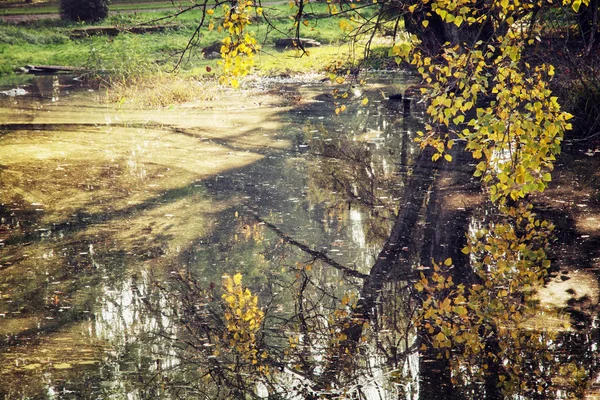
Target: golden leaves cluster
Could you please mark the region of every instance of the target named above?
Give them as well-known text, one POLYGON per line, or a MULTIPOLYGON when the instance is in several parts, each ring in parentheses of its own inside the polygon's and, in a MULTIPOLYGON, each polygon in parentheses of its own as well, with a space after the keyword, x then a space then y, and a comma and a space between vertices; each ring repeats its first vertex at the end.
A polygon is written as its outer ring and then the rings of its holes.
MULTIPOLYGON (((516 200, 536 191, 543 191, 550 180, 554 162, 560 151, 563 134, 572 127, 568 121, 572 116, 561 110, 557 97, 553 96, 548 84, 554 74, 554 68, 550 65, 531 66, 521 58, 527 41, 517 19, 527 14, 538 2, 510 2, 506 0, 481 3, 474 0, 422 0, 406 8, 408 12, 424 11, 426 16, 435 13, 446 23, 465 28, 483 22, 483 18, 490 19, 496 26, 496 34, 484 41, 460 45, 444 44, 437 56, 429 57, 423 54, 418 37, 413 35, 410 40, 395 44, 390 53, 398 62, 404 61, 414 65, 421 75, 425 85, 421 90, 428 103, 427 113, 429 117, 424 130, 418 133, 421 146, 432 146, 437 150, 432 159, 444 158, 448 161, 453 160, 449 153, 456 141, 462 141, 478 162, 475 175, 481 177, 487 188, 492 201, 502 204, 508 199, 516 200)), ((578 7, 576 1, 564 1, 574 8, 578 7)), ((426 18, 424 25, 430 24, 426 18)))
MULTIPOLYGON (((238 0, 232 8, 227 4, 222 5, 224 15, 222 24, 217 28, 220 32, 226 32, 227 36, 222 41, 222 45, 220 51, 222 59, 219 63, 223 67, 223 71, 218 83, 230 85, 234 88, 239 88, 239 82, 238 78, 246 75, 251 72, 254 62, 254 57, 261 47, 251 33, 246 30, 251 23, 252 12, 262 15, 262 9, 254 7, 253 1, 245 0, 238 0)), ((214 29, 214 22, 211 20, 208 27, 210 30, 214 29)), ((214 10, 209 10, 211 17, 214 13, 214 10)))
POLYGON ((223 276, 223 284, 224 316, 226 327, 223 337, 223 348, 233 352, 246 361, 256 366, 259 369, 268 367, 260 365, 260 360, 267 358, 267 353, 263 350, 261 351, 257 342, 257 336, 261 329, 264 319, 264 313, 258 305, 258 298, 249 289, 242 286, 242 275, 238 273, 232 277, 228 275, 223 276))
POLYGON ((471 230, 467 238, 469 242, 462 252, 469 256, 476 282, 468 287, 454 282, 452 277, 453 261, 447 258, 443 263, 433 263, 433 272, 427 276, 423 273, 414 288, 420 293, 423 303, 414 320, 415 324, 427 334, 428 341, 422 343, 421 350, 427 350, 430 346, 437 351, 439 356, 448 358, 455 373, 452 379, 455 384, 464 387, 484 381, 494 367, 504 396, 509 397, 516 395, 532 396, 551 389, 553 379, 568 370, 573 370, 573 380, 578 370, 577 366, 566 361, 558 362, 553 357, 551 344, 557 334, 525 328, 524 324, 534 311, 533 295, 536 289, 542 286, 550 264, 545 251, 554 228, 551 223, 537 218, 528 204, 514 207, 502 207, 498 220, 471 230), (527 365, 535 365, 532 369, 526 371, 527 365))
MULTIPOLYGON (((464 24, 470 25, 483 23, 487 18, 492 18, 503 23, 513 24, 518 18, 522 17, 536 8, 552 5, 553 1, 539 0, 497 0, 486 2, 486 7, 480 7, 481 3, 477 0, 422 0, 404 7, 410 13, 426 9, 426 18, 423 22, 423 26, 427 27, 434 13, 443 21, 449 24, 453 24, 459 27, 464 24)), ((561 5, 572 8, 577 13, 582 5, 589 5, 589 0, 563 0, 561 5)))

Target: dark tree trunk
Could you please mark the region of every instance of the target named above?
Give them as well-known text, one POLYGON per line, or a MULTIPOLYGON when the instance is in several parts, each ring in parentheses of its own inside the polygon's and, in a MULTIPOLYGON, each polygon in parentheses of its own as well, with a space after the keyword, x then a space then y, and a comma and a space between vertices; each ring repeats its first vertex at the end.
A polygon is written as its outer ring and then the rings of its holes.
MULTIPOLYGON (((427 192, 433 183, 437 169, 437 164, 431 160, 434 150, 428 147, 422 151, 415 162, 412 175, 406 185, 401 207, 389 237, 364 283, 361 291, 360 300, 356 308, 354 318, 368 321, 371 317, 377 301, 384 284, 390 280, 407 280, 413 277, 412 267, 409 262, 409 254, 408 249, 412 247, 413 234, 425 203, 427 192)), ((349 338, 354 342, 358 342, 362 333, 362 325, 357 324, 351 327, 348 333, 349 338)))
POLYGON ((577 16, 583 43, 586 48, 586 54, 590 55, 592 51, 598 30, 598 12, 599 0, 591 0, 588 6, 582 5, 577 16))
MULTIPOLYGON (((489 17, 481 24, 468 25, 464 23, 459 27, 452 23, 445 23, 436 13, 432 11, 430 6, 426 5, 419 11, 405 16, 405 28, 409 32, 417 35, 422 42, 421 46, 421 50, 425 53, 431 56, 438 55, 443 45, 447 42, 452 46, 459 45, 464 48, 473 46, 478 40, 486 41, 496 32, 489 17), (428 21, 427 27, 422 26, 424 19, 428 21)), ((484 1, 479 1, 474 7, 484 10, 484 1)))

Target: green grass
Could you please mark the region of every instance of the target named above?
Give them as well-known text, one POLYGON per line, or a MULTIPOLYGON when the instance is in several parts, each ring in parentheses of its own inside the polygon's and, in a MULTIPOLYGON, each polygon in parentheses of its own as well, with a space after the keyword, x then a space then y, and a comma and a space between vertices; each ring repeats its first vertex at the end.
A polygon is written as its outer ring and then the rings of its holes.
MULTIPOLYGON (((55 14, 59 13, 59 5, 58 1, 45 1, 32 4, 26 4, 22 2, 8 2, 4 5, 0 4, 0 15, 23 15, 46 14, 55 14)), ((119 1, 114 1, 109 4, 109 10, 112 12, 124 11, 161 9, 176 10, 171 1, 159 0, 133 0, 121 0, 119 1)), ((180 5, 183 8, 189 6, 190 2, 180 1, 175 1, 176 6, 180 5)), ((271 2, 277 2, 277 0, 270 0, 262 3, 267 5, 271 2)))
POLYGON ((47 14, 58 13, 58 7, 52 6, 45 6, 43 7, 21 8, 16 8, 0 9, 0 15, 20 15, 41 14, 47 14))
MULTIPOLYGON (((4 8, 0 8, 0 15, 21 15, 44 14, 55 14, 59 12, 59 8, 57 0, 50 2, 39 2, 33 5, 22 3, 12 2, 8 2, 4 8)), ((123 11, 136 10, 159 9, 174 9, 173 4, 169 1, 161 0, 157 1, 147 0, 140 4, 138 0, 132 0, 130 1, 122 0, 118 2, 112 2, 109 6, 110 11, 123 11)))
MULTIPOLYGON (((148 92, 147 88, 154 77, 159 77, 165 83, 164 72, 173 71, 201 16, 199 9, 184 14, 174 20, 164 19, 161 23, 173 22, 174 28, 164 32, 138 35, 122 33, 115 37, 97 36, 73 39, 68 35, 71 29, 87 25, 54 20, 40 20, 17 26, 0 22, 0 75, 7 74, 26 65, 64 65, 87 68, 98 73, 102 80, 126 93, 127 82, 148 92)), ((293 12, 288 5, 273 5, 263 7, 273 26, 269 27, 263 23, 254 23, 249 27, 263 48, 256 58, 256 73, 268 75, 309 71, 319 71, 335 61, 348 62, 352 52, 347 44, 348 40, 340 28, 340 21, 345 17, 321 18, 327 15, 327 4, 314 4, 309 11, 307 26, 302 28, 302 36, 320 41, 325 46, 308 49, 311 56, 301 56, 295 50, 281 51, 274 48, 275 39, 295 35, 293 22, 289 17, 293 12)), ((205 78, 219 76, 218 60, 205 60, 200 53, 201 48, 220 40, 226 35, 215 30, 210 32, 204 30, 196 48, 184 57, 178 69, 180 77, 205 78)), ((99 25, 117 25, 121 27, 136 25, 168 16, 170 11, 126 13, 112 15, 99 25)), ((174 86, 173 95, 152 102, 158 104, 180 98, 182 84, 179 79, 174 86)), ((118 94, 114 98, 132 97, 130 92, 122 96, 118 94)), ((221 13, 217 9, 214 16, 218 19, 221 13)), ((153 91, 149 97, 158 97, 153 91)), ((363 54, 360 49, 355 53, 363 54)))
MULTIPOLYGON (((121 34, 115 37, 98 36, 72 40, 69 36, 70 29, 85 25, 54 20, 43 20, 17 26, 0 22, 0 64, 5 72, 7 67, 17 68, 26 64, 64 64, 83 67, 88 66, 92 61, 92 66, 108 70, 115 69, 111 64, 118 62, 116 55, 135 54, 143 65, 150 63, 172 67, 178 52, 184 49, 200 18, 200 11, 195 10, 184 14, 175 20, 164 19, 163 23, 171 22, 175 24, 174 28, 165 32, 141 35, 121 34)), ((276 29, 269 28, 264 24, 259 23, 251 25, 250 29, 268 54, 279 54, 273 48, 273 44, 276 39, 294 34, 293 22, 288 18, 291 11, 287 5, 265 7, 265 12, 269 13, 271 22, 276 29)), ((339 28, 340 18, 330 18, 322 19, 308 17, 308 27, 303 27, 302 35, 336 47, 345 41, 345 35, 339 28)), ((168 11, 112 15, 98 25, 118 25, 122 27, 139 24, 152 20, 168 16, 168 11)), ((211 32, 204 32, 199 42, 200 48, 222 39, 224 35, 215 30, 211 32)), ((326 4, 318 4, 313 10, 315 15, 321 16, 326 14, 326 4)), ((191 56, 191 64, 201 61, 198 57, 191 56)))

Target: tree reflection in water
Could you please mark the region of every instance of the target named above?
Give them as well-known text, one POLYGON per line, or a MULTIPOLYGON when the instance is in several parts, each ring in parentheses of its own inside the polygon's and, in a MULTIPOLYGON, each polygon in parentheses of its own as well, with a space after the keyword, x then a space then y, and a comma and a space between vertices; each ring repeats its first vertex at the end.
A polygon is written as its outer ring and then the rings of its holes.
POLYGON ((554 226, 538 217, 525 202, 499 207, 488 204, 467 188, 469 172, 432 163, 427 149, 419 155, 408 154, 406 138, 394 148, 404 149, 399 158, 409 161, 412 166, 400 165, 400 174, 364 142, 337 135, 334 142, 324 128, 308 127, 305 139, 315 153, 310 168, 309 200, 328 204, 323 218, 344 218, 360 209, 366 244, 386 242, 366 272, 349 265, 342 265, 280 229, 272 216, 257 215, 251 210, 238 218, 238 240, 253 248, 254 260, 263 275, 259 286, 248 289, 239 274, 223 277, 223 282, 206 282, 190 270, 179 270, 172 281, 160 289, 169 303, 154 308, 155 313, 173 312, 177 327, 176 349, 184 375, 173 375, 168 386, 181 397, 196 395, 201 398, 362 399, 422 399, 581 398, 593 374, 586 346, 596 343, 568 326, 534 327, 528 322, 540 312, 536 292, 547 281, 550 265, 548 252, 554 226), (582 348, 573 352, 574 342, 582 348))

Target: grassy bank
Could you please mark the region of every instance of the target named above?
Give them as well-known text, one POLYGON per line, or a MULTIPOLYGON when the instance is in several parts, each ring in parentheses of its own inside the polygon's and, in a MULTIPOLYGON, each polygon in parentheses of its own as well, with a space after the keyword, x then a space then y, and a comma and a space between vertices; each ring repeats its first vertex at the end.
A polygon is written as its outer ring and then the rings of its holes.
MULTIPOLYGON (((163 18, 162 23, 172 22, 172 27, 165 31, 140 35, 122 33, 114 37, 102 36, 92 36, 75 39, 70 36, 70 31, 83 25, 56 20, 41 20, 17 25, 0 23, 0 74, 9 74, 28 64, 65 65, 88 68, 114 76, 127 76, 137 73, 143 74, 157 70, 167 71, 173 70, 180 60, 181 54, 193 33, 201 16, 200 11, 190 11, 173 20, 168 19, 169 11, 143 11, 132 14, 119 14, 110 16, 102 25, 115 25, 124 28, 163 18)), ((313 17, 307 19, 307 26, 303 30, 303 36, 314 39, 324 44, 323 47, 311 49, 311 57, 297 58, 295 51, 279 51, 274 48, 274 41, 279 38, 294 35, 294 28, 289 16, 293 11, 288 5, 265 6, 265 12, 269 14, 271 26, 263 23, 256 23, 250 27, 263 49, 257 60, 258 73, 272 74, 320 69, 334 60, 345 58, 351 53, 345 43, 350 42, 339 26, 344 17, 321 18, 327 14, 327 7, 324 3, 312 6, 313 17)), ((206 74, 208 65, 213 73, 218 73, 217 60, 205 60, 200 49, 222 39, 224 35, 215 31, 203 33, 196 47, 182 58, 179 67, 183 73, 206 74)))

